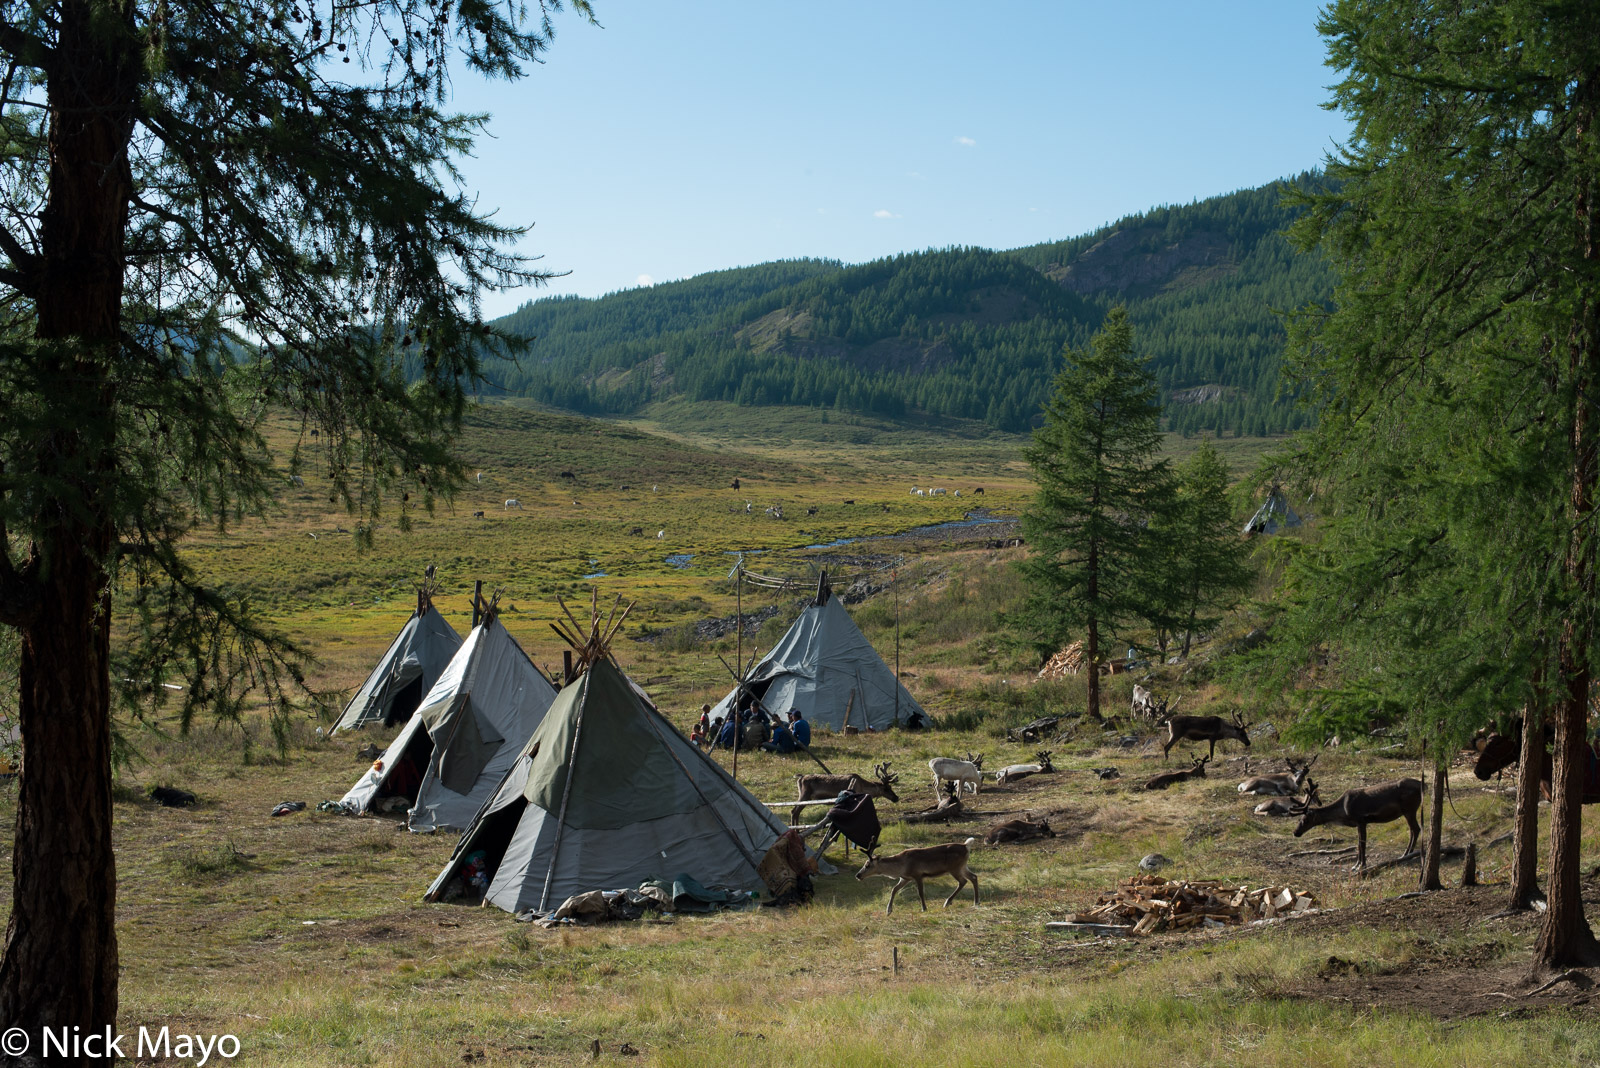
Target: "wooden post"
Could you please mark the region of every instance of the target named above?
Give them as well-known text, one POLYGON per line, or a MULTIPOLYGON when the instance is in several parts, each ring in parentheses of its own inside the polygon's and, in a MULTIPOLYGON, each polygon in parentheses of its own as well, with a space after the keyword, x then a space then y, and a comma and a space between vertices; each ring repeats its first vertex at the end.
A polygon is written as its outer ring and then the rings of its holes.
POLYGON ((895 617, 895 691, 894 721, 897 728, 900 724, 899 713, 899 695, 901 684, 900 641, 900 601, 898 593, 898 569, 897 564, 892 570, 892 585, 894 589, 895 617))
POLYGON ((570 684, 573 679, 574 673, 573 650, 569 648, 563 651, 563 686, 570 684))

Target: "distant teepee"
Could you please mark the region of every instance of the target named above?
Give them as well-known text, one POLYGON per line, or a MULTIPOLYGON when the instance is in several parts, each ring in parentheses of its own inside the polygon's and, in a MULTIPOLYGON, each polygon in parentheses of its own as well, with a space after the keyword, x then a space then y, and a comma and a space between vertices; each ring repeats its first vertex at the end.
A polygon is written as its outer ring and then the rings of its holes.
POLYGON ((1243 535, 1264 534, 1276 534, 1281 530, 1299 526, 1303 521, 1290 505, 1286 496, 1278 484, 1274 483, 1270 489, 1267 499, 1246 524, 1242 531, 1243 535))
POLYGON ((431 689, 462 644, 460 636, 432 605, 432 586, 424 585, 418 592, 416 609, 341 715, 332 733, 378 724, 390 726, 406 721, 431 689))

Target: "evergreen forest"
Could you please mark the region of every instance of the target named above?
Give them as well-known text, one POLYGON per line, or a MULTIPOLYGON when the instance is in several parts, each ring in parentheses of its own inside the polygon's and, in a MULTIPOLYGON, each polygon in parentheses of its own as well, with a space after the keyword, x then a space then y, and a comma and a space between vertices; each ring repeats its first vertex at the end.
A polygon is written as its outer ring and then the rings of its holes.
POLYGON ((1006 251, 959 247, 903 254, 855 266, 817 258, 731 269, 597 298, 553 297, 530 302, 495 324, 532 340, 520 360, 491 368, 491 383, 503 392, 589 415, 630 414, 652 401, 676 397, 760 406, 784 405, 902 417, 919 413, 980 421, 998 430, 1019 433, 1035 426, 1066 347, 1084 345, 1112 307, 1124 306, 1161 391, 1166 429, 1186 435, 1201 431, 1238 436, 1265 436, 1304 427, 1310 414, 1279 386, 1285 337, 1280 313, 1331 299, 1334 277, 1319 255, 1296 255, 1283 234, 1295 215, 1284 199, 1286 188, 1316 186, 1321 175, 1305 173, 1283 182, 1133 215, 1077 238, 1006 251))

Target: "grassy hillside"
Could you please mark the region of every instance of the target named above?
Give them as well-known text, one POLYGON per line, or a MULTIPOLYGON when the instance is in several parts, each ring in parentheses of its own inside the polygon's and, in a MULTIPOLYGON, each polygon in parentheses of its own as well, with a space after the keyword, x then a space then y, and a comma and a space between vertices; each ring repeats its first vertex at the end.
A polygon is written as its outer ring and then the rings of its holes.
POLYGON ((1259 437, 1299 426, 1306 416, 1278 393, 1283 330, 1276 313, 1330 296, 1332 280, 1319 258, 1294 256, 1280 233, 1292 218, 1277 184, 1127 217, 1091 235, 1005 252, 965 248, 926 251, 848 267, 826 261, 796 261, 728 271, 589 301, 561 298, 527 304, 500 324, 537 339, 527 357, 494 373, 504 390, 556 406, 596 414, 639 415, 650 405, 676 401, 717 401, 755 408, 783 406, 900 420, 930 417, 974 421, 1011 433, 1028 429, 1050 387, 1064 344, 1082 345, 1111 305, 1127 304, 1163 390, 1171 430, 1183 434, 1204 430, 1259 437))

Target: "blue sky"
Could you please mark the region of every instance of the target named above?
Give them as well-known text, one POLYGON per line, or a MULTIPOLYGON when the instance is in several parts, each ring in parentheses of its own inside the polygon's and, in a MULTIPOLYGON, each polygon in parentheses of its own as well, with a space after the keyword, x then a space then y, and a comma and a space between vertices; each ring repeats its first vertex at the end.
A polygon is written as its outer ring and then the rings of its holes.
POLYGON ((485 309, 495 316, 544 294, 588 295, 781 258, 817 256, 860 262, 901 251, 960 244, 1005 248, 1074 236, 1126 214, 1261 184, 1317 165, 1348 126, 1321 106, 1333 77, 1314 27, 1319 4, 1296 0, 1218 3, 938 2, 664 2, 594 0, 601 29, 565 13, 545 62, 518 83, 482 83, 457 73, 455 107, 492 113, 490 133, 464 167, 468 187, 504 221, 536 225, 521 247, 549 270, 571 272, 542 289, 492 295, 485 309))

